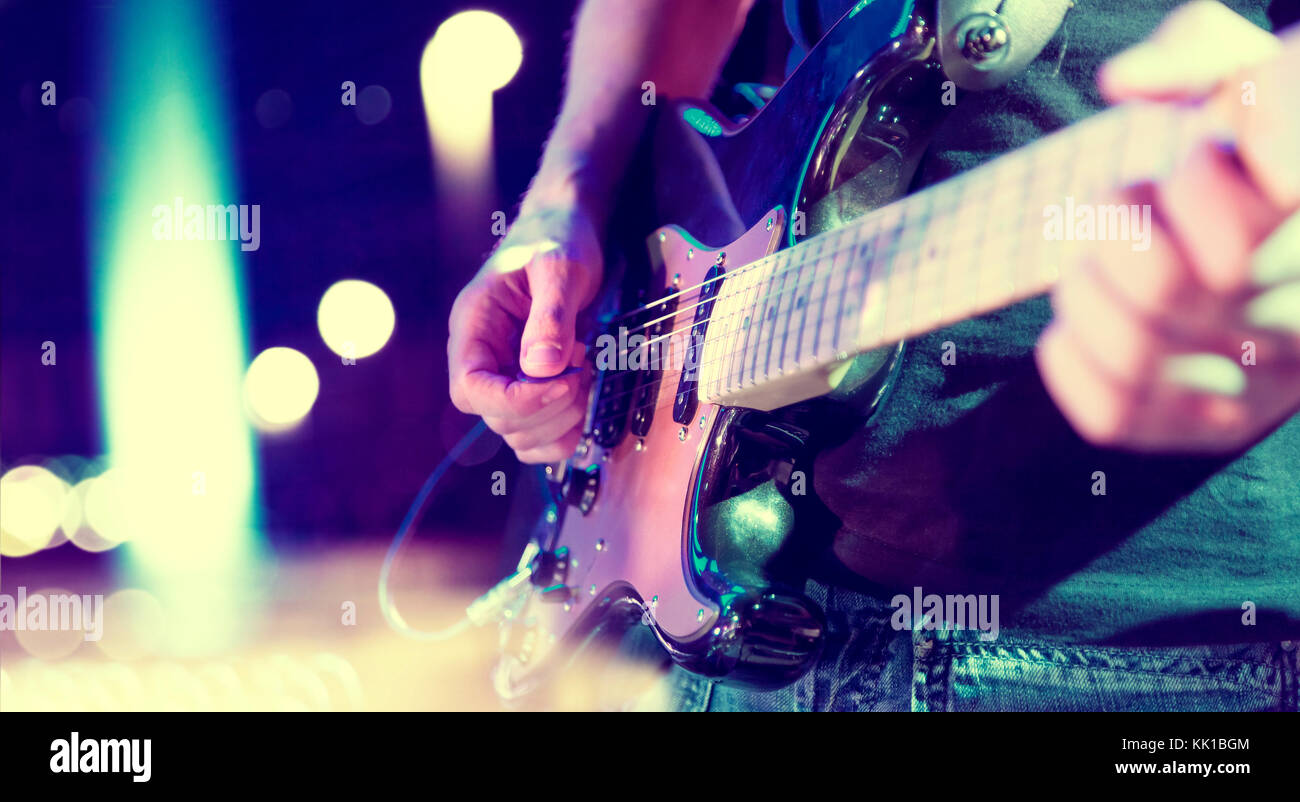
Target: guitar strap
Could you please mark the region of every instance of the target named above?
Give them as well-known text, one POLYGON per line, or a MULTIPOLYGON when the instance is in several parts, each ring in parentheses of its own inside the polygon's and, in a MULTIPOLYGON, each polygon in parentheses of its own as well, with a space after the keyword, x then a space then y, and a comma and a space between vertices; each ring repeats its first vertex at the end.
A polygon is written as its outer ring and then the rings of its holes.
POLYGON ((939 58, 948 77, 962 89, 978 91, 992 89, 1007 83, 1029 65, 1049 42, 1074 4, 1073 0, 938 0, 939 58))

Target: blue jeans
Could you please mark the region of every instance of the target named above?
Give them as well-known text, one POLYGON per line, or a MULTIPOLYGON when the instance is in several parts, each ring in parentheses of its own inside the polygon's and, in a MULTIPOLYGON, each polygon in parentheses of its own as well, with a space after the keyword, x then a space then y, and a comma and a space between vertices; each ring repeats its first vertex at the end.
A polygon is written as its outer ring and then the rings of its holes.
POLYGON ((716 684, 673 667, 655 699, 666 700, 670 709, 686 711, 1044 711, 1300 711, 1300 645, 1292 641, 1205 646, 1148 648, 1061 644, 1020 636, 1004 629, 994 642, 981 641, 977 631, 896 631, 891 625, 892 608, 885 599, 811 582, 808 593, 826 609, 828 622, 824 653, 814 669, 791 686, 772 692, 757 692, 716 684))

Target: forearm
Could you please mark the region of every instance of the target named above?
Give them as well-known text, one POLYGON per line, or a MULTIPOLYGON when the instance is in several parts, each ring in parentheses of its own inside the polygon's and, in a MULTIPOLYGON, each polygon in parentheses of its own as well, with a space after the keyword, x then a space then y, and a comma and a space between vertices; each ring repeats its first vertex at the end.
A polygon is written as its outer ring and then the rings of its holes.
POLYGON ((656 103, 670 98, 707 96, 754 0, 586 0, 579 11, 573 36, 565 96, 557 122, 545 150, 539 172, 524 202, 524 210, 551 204, 581 203, 601 223, 612 205, 614 193, 652 110, 643 101, 646 81, 653 83, 656 103))

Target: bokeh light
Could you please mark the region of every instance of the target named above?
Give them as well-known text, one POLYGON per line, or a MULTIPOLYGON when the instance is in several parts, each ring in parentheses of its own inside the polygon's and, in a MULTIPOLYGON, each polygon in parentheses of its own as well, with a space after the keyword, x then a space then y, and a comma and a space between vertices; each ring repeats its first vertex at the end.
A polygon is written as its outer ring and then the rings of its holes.
POLYGON ((392 100, 391 95, 385 87, 378 85, 364 87, 358 95, 355 110, 358 118, 364 125, 375 125, 387 118, 392 108, 392 100))
POLYGON ((492 93, 510 81, 522 64, 522 47, 517 35, 503 18, 485 11, 466 11, 452 16, 442 23, 423 50, 420 65, 420 81, 431 142, 435 154, 439 191, 443 196, 444 211, 467 211, 477 214, 488 201, 494 182, 491 155, 492 133, 492 93))
POLYGON ((317 322, 321 336, 330 349, 342 357, 356 359, 374 354, 386 344, 395 327, 395 309, 386 293, 376 285, 362 280, 346 279, 335 283, 325 292, 318 307, 317 322))
POLYGON ((518 36, 508 22, 496 14, 481 10, 470 10, 453 15, 440 25, 428 46, 431 62, 428 68, 446 74, 445 80, 452 80, 491 92, 504 87, 516 74, 522 62, 522 45, 518 36))
POLYGON ((22 465, 12 469, 0 477, 0 555, 11 557, 25 556, 47 547, 64 518, 68 492, 68 484, 46 468, 35 465, 22 465))
POLYGON ((272 347, 261 352, 248 368, 244 381, 244 395, 255 426, 265 431, 276 431, 291 427, 302 419, 310 410, 319 392, 319 378, 315 368, 307 357, 295 349, 284 347, 272 347))
POLYGON ((163 641, 166 628, 166 617, 163 605, 151 594, 141 589, 125 589, 113 593, 104 600, 102 613, 103 627, 102 637, 95 644, 110 659, 124 661, 136 660, 157 653, 163 641))
POLYGON ((127 540, 129 535, 122 502, 123 491, 115 471, 110 469, 98 476, 80 483, 73 489, 79 494, 84 525, 68 535, 76 545, 85 551, 96 552, 108 550, 127 540))
MULTIPOLYGON (((56 621, 55 606, 66 611, 70 606, 54 601, 76 595, 68 590, 60 588, 44 588, 26 594, 27 601, 26 610, 15 610, 15 615, 27 615, 28 619, 23 628, 15 628, 13 633, 20 646, 30 655, 38 660, 49 661, 58 660, 74 653, 85 639, 87 630, 95 629, 84 619, 76 621, 78 625, 75 629, 60 619, 56 621), (34 597, 43 597, 44 628, 31 628, 34 597)), ((77 613, 62 613, 76 616, 98 614, 102 623, 102 610, 85 610, 81 606, 79 597, 76 601, 77 613)))
POLYGON ((275 129, 283 126, 289 121, 293 113, 293 105, 291 96, 284 90, 276 88, 268 90, 261 95, 256 102, 254 112, 258 121, 264 128, 275 129))

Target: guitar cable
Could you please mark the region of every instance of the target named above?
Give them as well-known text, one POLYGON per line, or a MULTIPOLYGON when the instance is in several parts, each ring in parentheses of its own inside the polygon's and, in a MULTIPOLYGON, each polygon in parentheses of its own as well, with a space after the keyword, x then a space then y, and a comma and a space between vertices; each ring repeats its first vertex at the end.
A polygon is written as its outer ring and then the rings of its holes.
POLYGON ((382 564, 378 585, 379 606, 386 623, 397 633, 412 639, 427 642, 445 641, 464 633, 472 626, 482 626, 498 618, 530 589, 531 567, 523 566, 477 599, 468 606, 463 617, 453 625, 437 631, 427 631, 414 628, 403 619, 392 598, 388 586, 389 576, 397 555, 421 518, 438 483, 452 466, 487 429, 486 424, 481 420, 460 439, 435 467, 418 492, 399 527, 382 564))

